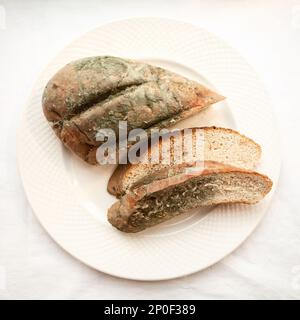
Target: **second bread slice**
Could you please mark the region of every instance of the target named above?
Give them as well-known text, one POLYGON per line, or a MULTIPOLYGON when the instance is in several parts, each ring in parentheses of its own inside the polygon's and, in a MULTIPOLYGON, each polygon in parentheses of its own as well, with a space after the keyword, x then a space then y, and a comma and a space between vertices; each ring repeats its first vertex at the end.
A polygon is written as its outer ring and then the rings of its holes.
POLYGON ((170 219, 192 209, 201 207, 226 203, 237 203, 254 204, 261 200, 272 188, 272 181, 266 176, 256 172, 227 166, 223 164, 214 162, 205 162, 201 172, 191 174, 187 173, 184 166, 176 167, 177 173, 170 177, 168 172, 171 168, 166 168, 155 174, 151 182, 131 190, 109 209, 108 214, 108 220, 115 227, 121 231, 126 232, 138 232, 170 219))

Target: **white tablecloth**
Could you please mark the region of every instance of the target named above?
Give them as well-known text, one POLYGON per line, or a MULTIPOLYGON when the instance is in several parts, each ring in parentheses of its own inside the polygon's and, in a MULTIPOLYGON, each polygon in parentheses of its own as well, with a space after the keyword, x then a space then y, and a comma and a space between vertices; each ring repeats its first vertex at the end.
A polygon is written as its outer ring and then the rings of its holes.
POLYGON ((299 157, 300 97, 300 0, 288 1, 233 0, 197 1, 188 0, 142 1, 135 0, 87 1, 20 1, 2 1, 0 3, 0 131, 0 295, 0 299, 22 298, 31 299, 42 298, 89 299, 154 299, 263 298, 300 298, 300 218, 299 157), (53 242, 37 221, 25 197, 17 168, 16 157, 16 132, 22 111, 35 81, 43 67, 68 43, 85 32, 109 21, 138 16, 158 16, 183 20, 205 28, 217 34, 241 52, 261 76, 273 100, 281 132, 283 161, 280 180, 271 207, 263 221, 249 239, 232 254, 211 268, 187 277, 169 281, 148 283, 131 281, 114 278, 91 269, 72 258, 53 242))

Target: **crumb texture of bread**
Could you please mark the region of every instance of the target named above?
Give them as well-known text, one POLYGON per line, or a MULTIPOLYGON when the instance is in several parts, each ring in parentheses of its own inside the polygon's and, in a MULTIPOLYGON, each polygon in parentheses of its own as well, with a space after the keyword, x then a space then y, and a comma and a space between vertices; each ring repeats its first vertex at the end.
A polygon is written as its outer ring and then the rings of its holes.
MULTIPOLYGON (((203 139, 203 146, 200 155, 200 161, 214 161, 240 168, 252 170, 259 162, 261 155, 261 147, 251 139, 234 130, 220 127, 191 128, 188 134, 193 136, 193 139, 203 139), (196 130, 200 131, 200 135, 196 134, 196 130)), ((176 163, 176 158, 175 149, 172 144, 169 152, 171 156, 169 165, 162 162, 146 164, 142 162, 146 158, 151 158, 151 152, 153 155, 158 148, 161 154, 161 149, 162 139, 155 145, 148 149, 148 153, 142 157, 140 163, 136 164, 120 165, 113 174, 108 185, 108 191, 113 194, 119 197, 138 184, 146 183, 148 179, 153 173, 176 163)), ((179 133, 184 136, 184 129, 179 133)), ((196 142, 193 146, 195 149, 196 142)))
POLYGON ((139 187, 129 192, 110 208, 108 212, 108 221, 115 227, 121 231, 126 232, 138 232, 163 222, 191 209, 206 206, 230 203, 236 203, 255 204, 264 198, 270 191, 272 187, 272 181, 266 176, 253 171, 246 170, 232 167, 219 163, 213 162, 205 162, 203 171, 196 174, 188 174, 183 171, 179 171, 177 175, 159 180, 153 179, 153 182, 139 187))
POLYGON ((65 146, 75 153, 82 159, 91 164, 96 164, 96 149, 103 143, 97 139, 97 133, 102 129, 112 129, 118 137, 119 121, 127 121, 128 130, 137 128, 148 129, 152 127, 164 127, 172 125, 198 112, 212 104, 224 99, 224 97, 196 82, 161 68, 140 62, 109 56, 86 58, 71 62, 55 74, 45 88, 42 100, 43 109, 45 116, 65 146))

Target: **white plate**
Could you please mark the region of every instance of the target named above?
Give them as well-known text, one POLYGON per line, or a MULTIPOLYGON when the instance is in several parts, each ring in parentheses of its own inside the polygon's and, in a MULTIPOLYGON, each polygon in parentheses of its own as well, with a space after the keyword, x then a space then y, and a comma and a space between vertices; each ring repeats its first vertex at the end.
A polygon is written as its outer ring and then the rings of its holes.
POLYGON ((88 265, 103 272, 123 278, 139 280, 163 280, 187 275, 205 268, 215 263, 231 252, 244 241, 264 216, 273 193, 256 206, 230 205, 220 206, 200 211, 195 211, 138 234, 123 234, 112 227, 106 220, 107 209, 116 200, 106 192, 106 186, 113 167, 93 167, 85 164, 67 152, 56 137, 42 114, 41 101, 42 92, 47 82, 56 71, 70 61, 81 57, 97 55, 112 55, 140 59, 178 72, 212 87, 227 97, 226 102, 217 104, 198 115, 182 123, 178 127, 191 126, 214 125, 234 128, 256 140, 263 148, 263 158, 258 170, 269 175, 273 179, 275 189, 280 167, 280 157, 278 143, 278 133, 269 100, 261 83, 254 72, 245 61, 230 47, 211 33, 188 24, 171 20, 148 18, 140 18, 111 23, 88 33, 63 50, 39 78, 26 108, 18 139, 18 154, 20 170, 27 196, 38 219, 55 241, 71 254, 88 265))

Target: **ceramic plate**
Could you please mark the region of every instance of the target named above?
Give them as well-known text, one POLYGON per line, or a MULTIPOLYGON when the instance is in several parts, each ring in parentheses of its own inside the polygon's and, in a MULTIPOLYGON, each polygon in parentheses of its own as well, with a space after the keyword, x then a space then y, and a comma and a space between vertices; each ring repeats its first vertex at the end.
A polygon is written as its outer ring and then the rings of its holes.
POLYGON ((20 171, 28 199, 38 219, 54 240, 72 255, 88 265, 100 271, 119 277, 138 280, 161 280, 184 276, 203 269, 215 263, 238 247, 252 232, 266 212, 278 180, 280 165, 280 156, 278 142, 278 132, 269 99, 262 84, 253 70, 237 52, 217 37, 207 31, 182 22, 152 18, 139 18, 110 23, 84 35, 66 48, 52 61, 38 80, 26 108, 18 137, 18 155, 20 171), (270 176, 274 183, 273 191, 260 203, 252 206, 238 205, 225 205, 194 211, 158 226, 137 234, 124 234, 113 228, 106 220, 107 209, 116 201, 106 190, 107 183, 114 166, 95 167, 89 166, 66 151, 49 126, 42 113, 41 100, 43 90, 47 82, 59 69, 72 60, 93 55, 112 55, 142 60, 172 70, 206 85, 216 90, 227 97, 225 101, 214 105, 196 116, 181 123, 177 127, 216 125, 236 129, 257 141, 263 147, 263 157, 258 170, 270 176))

